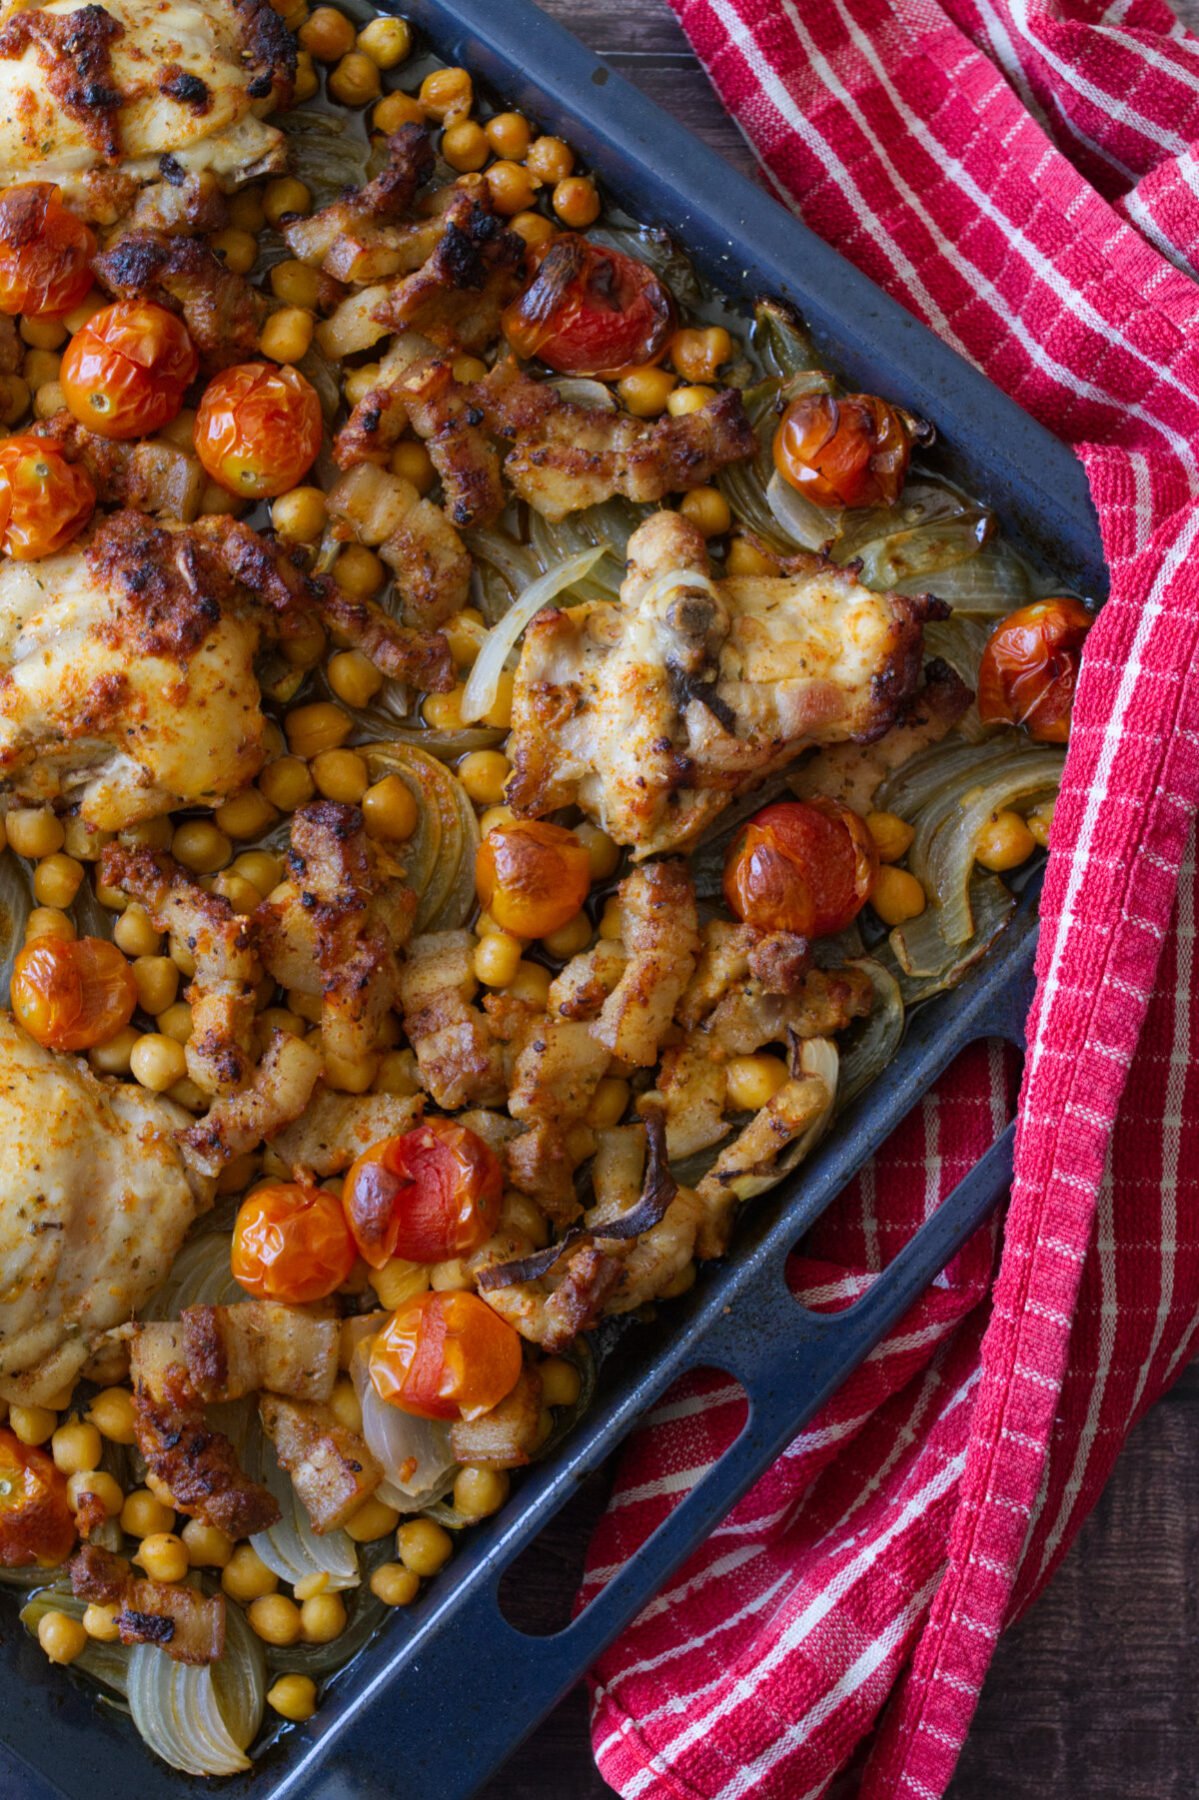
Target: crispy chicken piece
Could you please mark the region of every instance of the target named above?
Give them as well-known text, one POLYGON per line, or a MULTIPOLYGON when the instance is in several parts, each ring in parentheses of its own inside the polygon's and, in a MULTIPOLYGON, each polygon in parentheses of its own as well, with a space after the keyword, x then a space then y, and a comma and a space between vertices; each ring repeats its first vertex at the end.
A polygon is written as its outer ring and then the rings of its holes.
POLYGON ((771 1174, 785 1150, 826 1115, 833 1099, 821 1076, 800 1073, 787 1081, 723 1151, 695 1190, 704 1212, 696 1240, 696 1253, 702 1260, 725 1254, 737 1203, 758 1191, 771 1174))
POLYGON ((0 1013, 0 1128, 6 1148, 0 1192, 0 1399, 40 1406, 71 1384, 109 1329, 122 1324, 159 1288, 195 1216, 210 1204, 213 1185, 184 1166, 175 1133, 190 1120, 181 1107, 134 1084, 100 1081, 83 1061, 42 1048, 6 1013, 0 1013))
POLYGON ((623 921, 622 942, 627 959, 618 983, 606 1000, 591 1030, 597 1041, 619 1060, 648 1068, 656 1062, 662 1037, 672 1021, 675 1008, 691 976, 700 947, 694 888, 684 862, 655 863, 633 871, 618 888, 623 921))
POLYGON ((348 1061, 360 1060, 377 1049, 383 1025, 397 996, 399 954, 409 932, 416 902, 398 866, 382 846, 367 837, 361 811, 355 806, 323 800, 299 808, 291 821, 290 878, 255 914, 267 969, 285 986, 321 998, 323 1050, 348 1061))
POLYGON ((451 1452, 460 1463, 475 1465, 481 1463, 496 1468, 507 1469, 527 1465, 540 1440, 542 1380, 534 1365, 526 1363, 515 1387, 506 1397, 488 1412, 470 1420, 456 1420, 450 1428, 451 1452))
POLYGON ((357 541, 375 549, 394 574, 406 624, 426 629, 436 626, 465 605, 469 597, 471 559, 457 531, 437 505, 420 495, 413 483, 388 470, 364 462, 339 478, 327 495, 329 515, 352 526, 357 541))
POLYGON ((101 862, 102 881, 142 904, 156 929, 170 934, 173 943, 191 952, 196 968, 187 996, 192 1007, 193 1031, 185 1047, 188 1075, 207 1094, 230 1094, 242 1087, 254 1063, 252 1043, 256 988, 263 975, 254 925, 249 918, 236 914, 227 898, 207 891, 166 853, 144 847, 111 843, 104 847, 101 862))
POLYGON ((181 316, 208 372, 258 357, 259 329, 266 312, 266 301, 208 245, 195 238, 149 231, 127 232, 94 260, 97 280, 116 300, 148 299, 181 316))
POLYGON ((570 1147, 572 1128, 583 1123, 596 1090, 609 1065, 612 1053, 594 1035, 591 1025, 580 1020, 535 1016, 526 1023, 513 1070, 509 1107, 510 1115, 528 1129, 508 1144, 506 1160, 509 1178, 516 1187, 533 1197, 556 1225, 568 1224, 582 1210, 575 1194, 573 1175, 579 1159, 570 1147))
POLYGON ((867 744, 849 742, 832 745, 816 753, 788 781, 798 798, 808 798, 817 794, 836 799, 863 815, 871 811, 875 794, 885 779, 919 751, 943 740, 967 712, 974 695, 951 667, 939 658, 926 664, 922 686, 902 707, 896 720, 881 737, 867 744))
POLYGON ((100 437, 81 426, 65 409, 31 427, 34 433, 56 443, 70 462, 82 464, 95 486, 98 498, 103 504, 129 508, 170 520, 189 523, 197 517, 207 477, 197 456, 162 438, 123 442, 100 437))
POLYGON ((328 1405, 317 1402, 290 1400, 266 1392, 259 1399, 259 1414, 265 1433, 273 1442, 279 1463, 288 1474, 318 1536, 341 1527, 380 1484, 384 1470, 361 1437, 338 1422, 328 1405))
POLYGON ((234 1305, 198 1305, 185 1308, 181 1316, 184 1358, 190 1383, 204 1403, 231 1401, 261 1389, 307 1401, 326 1401, 336 1381, 340 1320, 331 1303, 302 1306, 253 1299, 234 1305))
POLYGON ((339 1174, 375 1143, 409 1130, 419 1122, 425 1097, 381 1094, 347 1095, 322 1088, 300 1117, 273 1138, 272 1149, 296 1179, 303 1175, 321 1178, 339 1174))
POLYGON ((186 184, 206 175, 226 191, 286 166, 286 142, 280 130, 262 123, 264 115, 290 102, 296 70, 296 41, 266 0, 173 0, 169 8, 148 0, 105 0, 105 5, 77 6, 66 0, 22 8, 9 0, 0 16, 0 187, 28 181, 31 174, 60 186, 72 207, 105 224, 127 213, 147 184, 186 184))
POLYGON ((629 539, 629 570, 618 606, 604 601, 540 613, 527 630, 516 676, 509 755, 515 766, 505 796, 518 814, 535 817, 577 803, 619 842, 633 846, 635 860, 691 844, 730 802, 809 745, 880 738, 917 684, 924 619, 943 616, 943 604, 929 598, 873 594, 853 574, 808 557, 804 574, 711 580, 706 546, 695 525, 679 514, 659 512, 629 539))
POLYGON ((473 937, 467 930, 425 934, 411 941, 399 977, 400 1004, 407 1038, 416 1056, 420 1078, 437 1106, 449 1111, 471 1103, 488 1107, 502 1102, 507 1094, 502 1051, 483 1012, 471 1004, 479 986, 473 971, 473 937))
POLYGON ((275 1031, 249 1084, 235 1093, 216 1098, 204 1118, 193 1123, 182 1133, 181 1144, 188 1166, 214 1177, 231 1161, 279 1133, 302 1116, 325 1069, 321 1052, 315 1045, 281 1031, 275 1031))
POLYGON ((93 1544, 77 1551, 69 1566, 73 1595, 86 1601, 121 1606, 115 1619, 122 1644, 150 1643, 160 1648, 175 1661, 195 1667, 219 1661, 225 1645, 225 1596, 219 1592, 208 1597, 192 1586, 136 1577, 128 1560, 93 1544))
POLYGON ((622 1277, 621 1261, 586 1241, 560 1256, 545 1273, 529 1279, 512 1278, 481 1293, 489 1305, 529 1342, 537 1343, 551 1355, 564 1348, 602 1315, 605 1304, 622 1277))
POLYGON ((266 1529, 280 1518, 279 1506, 267 1489, 244 1474, 229 1438, 207 1426, 204 1404, 189 1377, 182 1324, 157 1322, 136 1326, 131 1355, 136 1444, 150 1471, 167 1486, 177 1509, 225 1531, 235 1539, 266 1529))
POLYGON ((442 228, 437 218, 401 224, 421 185, 432 174, 434 159, 427 128, 412 123, 402 126, 387 139, 385 167, 368 182, 310 216, 285 220, 281 231, 294 257, 311 266, 318 266, 342 283, 370 283, 419 267, 433 251, 442 228))
POLYGON ((615 988, 624 972, 627 956, 623 943, 599 937, 590 949, 577 955, 564 965, 552 982, 547 997, 547 1013, 567 1019, 591 1019, 597 1017, 605 1001, 615 988))

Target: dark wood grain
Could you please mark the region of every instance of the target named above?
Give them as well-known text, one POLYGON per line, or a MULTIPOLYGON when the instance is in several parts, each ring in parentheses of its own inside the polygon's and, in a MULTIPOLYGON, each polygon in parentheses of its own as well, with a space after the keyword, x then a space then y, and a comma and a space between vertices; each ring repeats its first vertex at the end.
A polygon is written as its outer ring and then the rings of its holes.
MULTIPOLYGON (((1001 1640, 949 1800, 1194 1800, 1199 1793, 1199 1505, 1199 1364, 1136 1429, 1101 1500, 1040 1603, 1001 1640)), ((753 156, 722 108, 663 0, 541 0, 542 8, 566 24, 618 70, 744 171, 753 172, 753 156)), ((483 1800, 602 1800, 611 1793, 590 1760, 585 1693, 575 1690, 483 1791, 483 1800)), ((524 1619, 542 1626, 563 1619, 563 1596, 574 1590, 588 1529, 602 1507, 602 1486, 595 1484, 587 1506, 543 1535, 543 1553, 526 1575, 524 1619)))

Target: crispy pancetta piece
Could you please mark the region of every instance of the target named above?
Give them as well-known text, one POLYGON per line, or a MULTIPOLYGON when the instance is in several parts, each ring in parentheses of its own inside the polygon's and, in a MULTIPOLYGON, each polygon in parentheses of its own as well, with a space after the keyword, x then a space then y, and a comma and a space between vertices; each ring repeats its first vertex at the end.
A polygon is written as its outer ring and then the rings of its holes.
POLYGON ((451 1451, 459 1462, 472 1465, 483 1464, 502 1469, 518 1467, 527 1463, 540 1442, 541 1407, 541 1379, 534 1365, 526 1363, 515 1387, 506 1397, 488 1412, 470 1420, 455 1420, 450 1431, 451 1451))
POLYGON ((260 1390, 308 1401, 327 1401, 336 1380, 340 1321, 332 1304, 293 1305, 263 1300, 252 1300, 231 1305, 199 1305, 186 1308, 181 1315, 183 1351, 189 1382, 204 1403, 231 1401, 260 1390))
POLYGON ((209 1597, 189 1585, 137 1577, 126 1559, 95 1545, 85 1545, 72 1557, 69 1567, 73 1595, 90 1602, 120 1606, 115 1620, 122 1644, 153 1643, 176 1662, 197 1666, 215 1663, 223 1655, 225 1640, 225 1596, 219 1592, 209 1597))
POLYGON ((330 516, 352 526, 357 541, 374 549, 394 573, 406 623, 424 629, 435 627, 468 602, 472 560, 454 526, 436 504, 421 496, 410 480, 365 461, 342 475, 329 491, 327 502, 330 516))
POLYGON ((472 1004, 478 985, 473 968, 473 936, 468 930, 424 934, 410 942, 399 976, 400 1003, 406 1035, 416 1057, 421 1081, 438 1106, 449 1111, 468 1104, 491 1106, 501 1103, 507 1095, 502 1048, 482 1011, 472 1004))
POLYGON ((325 1067, 320 1049, 306 1040, 275 1030, 249 1083, 238 1092, 216 1098, 206 1115, 182 1133, 181 1140, 185 1161, 209 1176, 215 1176, 231 1161, 272 1137, 303 1115, 325 1067))
POLYGON ((319 266, 338 282, 359 284, 379 281, 390 275, 419 267, 433 250, 440 228, 436 219, 401 225, 422 183, 431 175, 435 161, 427 128, 411 123, 403 125, 386 140, 386 164, 371 180, 307 217, 283 220, 281 231, 294 257, 310 266, 319 266))
POLYGON ((189 523, 198 516, 207 477, 196 455, 162 437, 128 442, 107 439, 88 431, 64 409, 32 427, 34 433, 56 444, 69 461, 80 463, 86 470, 102 504, 129 508, 161 518, 189 523))
POLYGON ((286 1399, 266 1392, 259 1399, 259 1414, 264 1430, 273 1443, 278 1461, 288 1474, 318 1536, 338 1528, 344 1524, 378 1486, 383 1477, 383 1469, 360 1436, 339 1423, 328 1406, 317 1402, 286 1399))
POLYGON ((229 268, 217 253, 198 238, 150 231, 131 231, 121 236, 95 259, 94 268, 100 284, 117 299, 147 299, 181 315, 208 371, 255 359, 259 354, 259 330, 266 311, 265 302, 244 277, 229 268))

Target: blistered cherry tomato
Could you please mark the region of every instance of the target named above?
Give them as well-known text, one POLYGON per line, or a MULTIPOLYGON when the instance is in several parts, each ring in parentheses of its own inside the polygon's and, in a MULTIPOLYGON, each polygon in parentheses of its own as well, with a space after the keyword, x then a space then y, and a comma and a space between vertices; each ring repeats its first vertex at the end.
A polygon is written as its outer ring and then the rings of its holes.
POLYGON ((932 428, 877 396, 861 394, 837 396, 819 391, 793 400, 785 409, 773 441, 775 467, 786 482, 822 508, 839 508, 894 504, 902 488, 914 443, 931 442, 932 428))
POLYGON ((736 916, 757 929, 787 931, 809 938, 829 935, 846 928, 869 898, 878 872, 877 850, 862 818, 836 801, 819 797, 803 802, 783 802, 770 805, 754 816, 734 841, 726 860, 723 885, 725 897, 736 916))
POLYGON ((131 967, 115 944, 91 936, 73 940, 45 935, 24 946, 15 959, 11 983, 11 1006, 18 1021, 40 1044, 56 1050, 77 1051, 105 1043, 128 1023, 136 1006, 137 990, 131 967))
POLYGON ((522 1370, 522 1343, 517 1333, 474 1293, 456 1290, 426 1292, 403 1304, 371 1344, 369 1366, 372 1383, 382 1399, 416 1416, 438 1419, 474 1418, 490 1410, 514 1388, 522 1370))
POLYGON ((1036 741, 1062 743, 1068 741, 1073 700, 1081 658, 1082 642, 1093 620, 1084 605, 1073 597, 1054 597, 1023 606, 1000 623, 983 650, 978 677, 978 705, 980 718, 987 723, 1007 722, 1024 728, 1036 741))
POLYGON ((49 555, 69 544, 87 522, 95 508, 95 490, 84 468, 68 463, 57 443, 31 434, 19 434, 0 442, 0 552, 17 560, 30 560, 49 555))
POLYGON ((15 1567, 31 1565, 52 1566, 65 1561, 75 1542, 76 1530, 68 1500, 67 1481, 48 1454, 37 1448, 25 1445, 8 1429, 0 1429, 0 1566, 15 1567))
POLYGON ((95 237, 86 225, 63 206, 58 187, 44 181, 9 186, 0 195, 0 311, 7 314, 54 315, 69 311, 89 292, 92 282, 90 263, 96 249, 95 237))
POLYGON ((429 1264, 469 1255, 495 1232, 502 1198, 502 1171, 498 1157, 476 1133, 450 1119, 432 1117, 407 1133, 378 1142, 357 1159, 344 1180, 342 1204, 360 1254, 374 1267, 381 1268, 390 1257, 429 1264))
POLYGON ((572 831, 540 820, 517 820, 491 829, 476 853, 476 885, 480 902, 501 928, 523 938, 541 938, 576 916, 588 894, 590 877, 588 852, 572 831))
POLYGON ((178 415, 186 388, 198 372, 199 358, 183 321, 167 309, 145 300, 118 301, 95 314, 70 340, 61 360, 60 377, 69 411, 87 429, 109 439, 125 440, 154 433, 178 415))
POLYGON ((231 1251, 231 1272, 241 1286, 256 1297, 298 1304, 326 1298, 345 1282, 356 1260, 355 1248, 339 1198, 328 1191, 293 1183, 273 1182, 259 1187, 244 1200, 236 1216, 231 1251))
POLYGON ((258 362, 233 366, 214 377, 205 390, 197 413, 194 436, 196 451, 209 476, 228 491, 245 498, 272 498, 295 486, 311 466, 320 449, 323 426, 321 404, 314 388, 293 366, 258 362))
POLYGON ((628 368, 657 361, 665 351, 673 326, 673 304, 668 290, 644 263, 573 234, 560 234, 549 244, 532 283, 504 310, 503 329, 514 350, 523 358, 535 357, 561 373, 616 379, 628 368))

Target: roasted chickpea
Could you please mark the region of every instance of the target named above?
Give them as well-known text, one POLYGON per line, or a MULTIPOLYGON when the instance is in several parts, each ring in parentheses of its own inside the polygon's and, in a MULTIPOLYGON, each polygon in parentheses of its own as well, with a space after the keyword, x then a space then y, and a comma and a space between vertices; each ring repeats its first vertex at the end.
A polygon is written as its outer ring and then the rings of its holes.
POLYGON ((360 1543, 375 1542, 395 1529, 399 1516, 395 1510, 377 1499, 369 1498, 357 1510, 347 1522, 344 1528, 353 1541, 360 1543))
POLYGON ((458 766, 457 774, 469 797, 477 804, 486 806, 500 803, 503 799, 505 784, 511 771, 511 765, 501 751, 493 750, 482 750, 469 753, 458 766))
POLYGON ((38 863, 33 879, 34 895, 40 905, 60 909, 70 906, 76 897, 85 872, 82 864, 72 857, 60 852, 55 852, 38 863))
MULTIPOLYGON (((288 713, 284 723, 289 746, 294 755, 310 759, 323 751, 340 747, 351 733, 352 721, 341 708, 326 702, 316 702, 294 709, 288 713)), ((259 784, 281 810, 293 810, 282 805, 264 786, 261 776, 259 784)))
POLYGON ((220 1528, 203 1523, 198 1519, 189 1519, 182 1529, 181 1538, 187 1550, 189 1562, 192 1567, 225 1568, 232 1556, 234 1549, 234 1540, 220 1528))
POLYGON ((343 57, 328 77, 328 88, 333 97, 346 107, 365 107, 380 97, 381 87, 379 66, 369 55, 354 49, 343 57))
POLYGON ((208 820, 187 820, 176 829, 172 842, 172 854, 177 862, 194 874, 208 874, 217 872, 231 860, 232 846, 227 836, 208 820))
POLYGON ((745 537, 737 536, 731 541, 726 560, 726 573, 733 577, 773 575, 778 573, 778 563, 766 551, 745 537))
POLYGON ((685 416, 700 410, 716 397, 716 390, 706 386, 688 386, 674 389, 667 397, 667 411, 673 417, 685 416))
POLYGON ((186 1574, 190 1565, 187 1548, 181 1537, 172 1532, 157 1532, 144 1536, 132 1560, 141 1565, 151 1579, 166 1582, 180 1582, 186 1574))
POLYGON ((171 1533, 175 1522, 174 1510, 146 1488, 134 1490, 126 1496, 120 1515, 121 1528, 129 1536, 144 1539, 155 1534, 171 1533))
POLYGON ((543 182, 557 184, 571 175, 574 165, 574 153, 561 138, 546 135, 538 137, 529 147, 525 156, 526 166, 533 175, 543 182))
POLYGON ((401 1524, 396 1535, 397 1551, 404 1566, 417 1576, 430 1577, 442 1567, 452 1554, 452 1540, 448 1532, 433 1521, 418 1517, 401 1524))
POLYGON ((376 1568, 371 1575, 369 1583, 371 1592, 387 1606, 406 1606, 416 1598, 420 1584, 419 1578, 410 1568, 398 1563, 385 1563, 376 1568))
POLYGON ((481 616, 475 608, 464 608, 447 619, 442 628, 446 636, 455 665, 459 668, 470 667, 477 658, 488 630, 481 616))
POLYGON ((287 1596, 276 1592, 253 1598, 247 1609, 247 1619, 254 1632, 266 1642, 278 1647, 287 1647, 299 1641, 302 1629, 300 1608, 287 1596))
MULTIPOLYGON (((695 524, 705 538, 724 535, 731 527, 731 510, 727 501, 716 487, 704 486, 689 491, 680 502, 679 512, 695 524)), ((667 402, 674 399, 673 393, 667 402)))
POLYGON ((86 1607, 82 1621, 83 1627, 88 1636, 98 1642, 119 1642, 119 1628, 117 1624, 118 1605, 114 1603, 91 1603, 86 1607))
POLYGON ((214 814, 214 821, 224 834, 234 840, 252 840, 262 835, 274 822, 278 815, 275 808, 257 789, 249 788, 218 807, 214 814))
POLYGON ((126 955, 134 958, 156 954, 161 944, 161 934, 154 926, 144 908, 139 903, 128 905, 113 928, 113 940, 126 955))
POLYGON ((10 1408, 8 1423, 10 1428, 19 1441, 30 1446, 40 1446, 50 1438, 57 1425, 57 1414, 49 1407, 14 1404, 10 1408))
POLYGON ((88 1636, 83 1624, 72 1616, 57 1610, 44 1613, 37 1625, 37 1636, 40 1647, 51 1662, 63 1665, 73 1662, 87 1646, 88 1636))
POLYGON ((142 1035, 131 1025, 125 1027, 104 1043, 93 1047, 87 1052, 89 1065, 95 1073, 110 1075, 125 1075, 130 1074, 132 1051, 142 1035))
POLYGON ((371 550, 361 545, 351 544, 341 551, 333 568, 333 577, 341 589, 355 599, 366 599, 375 595, 386 582, 387 571, 380 558, 371 550))
POLYGON ((342 803, 356 805, 362 800, 369 784, 367 766, 363 758, 352 750, 338 749, 320 753, 312 760, 311 769, 319 793, 325 798, 342 803))
POLYGON ((376 106, 372 115, 372 125, 375 130, 390 135, 407 123, 423 123, 426 116, 424 105, 413 96, 398 91, 385 96, 376 106))
POLYGON ((413 834, 419 821, 419 812, 416 800, 407 785, 399 775, 392 774, 384 777, 367 789, 361 800, 361 807, 368 834, 388 841, 403 842, 413 834))
POLYGON ((393 473, 410 482, 422 496, 428 493, 436 483, 437 476, 428 452, 423 443, 413 439, 402 441, 393 451, 390 460, 390 466, 393 473))
POLYGON ((256 238, 248 232, 230 227, 211 234, 207 240, 210 247, 233 273, 245 275, 252 270, 257 259, 258 247, 256 238))
POLYGON ((507 992, 513 997, 538 1007, 544 1007, 551 983, 550 971, 541 965, 527 961, 521 961, 511 982, 507 984, 507 992))
POLYGON ((553 931, 543 934, 541 942, 546 952, 555 959, 564 961, 584 950, 591 942, 593 931, 591 922, 586 912, 581 910, 553 931))
POLYGON ((913 842, 915 834, 914 828, 894 814, 886 811, 875 811, 867 814, 865 822, 882 864, 898 862, 907 852, 913 842))
POLYGON ((1048 848, 1049 837, 1055 810, 1055 800, 1050 800, 1041 803, 1030 810, 1025 822, 1036 845, 1044 849, 1048 848))
POLYGON ((31 942, 40 937, 50 935, 73 941, 77 936, 75 925, 68 915, 59 909, 48 907, 34 907, 30 912, 25 924, 24 937, 26 942, 31 942))
POLYGON ((278 1586, 278 1577, 262 1560, 250 1544, 246 1542, 237 1544, 222 1571, 221 1586, 231 1598, 245 1604, 274 1593, 278 1586))
POLYGON ((320 1593, 304 1599, 300 1610, 300 1636, 302 1642, 319 1644, 333 1641, 344 1631, 347 1621, 346 1608, 340 1594, 335 1591, 320 1593))
POLYGON ((426 113, 437 121, 447 123, 470 114, 474 104, 473 84, 469 73, 461 67, 451 67, 433 71, 423 79, 419 92, 419 100, 426 113))
POLYGON ((355 649, 337 653, 330 659, 327 669, 329 684, 336 696, 348 706, 365 707, 383 686, 383 676, 367 657, 355 649))
POLYGON ((287 755, 269 764, 258 777, 257 786, 262 795, 273 806, 283 813, 293 812, 312 798, 315 788, 306 763, 298 755, 287 755))
POLYGON ((68 335, 66 327, 60 319, 49 317, 26 316, 21 318, 19 325, 19 335, 26 344, 34 348, 52 351, 60 349, 65 343, 68 335))
POLYGON ((541 1378, 543 1403, 548 1407, 569 1407, 577 1403, 581 1389, 581 1379, 579 1371, 573 1363, 564 1358, 550 1357, 541 1362, 538 1369, 541 1378))
POLYGON ((305 216, 312 211, 312 194, 304 183, 293 177, 288 176, 275 179, 267 183, 263 197, 263 205, 266 218, 272 226, 277 226, 285 219, 291 216, 305 216))
POLYGON ((487 986, 495 988, 505 988, 515 979, 521 960, 523 946, 521 940, 500 930, 481 938, 474 951, 473 968, 476 978, 487 986))
POLYGON ((390 70, 406 60, 411 51, 411 32, 406 20, 388 17, 377 17, 358 32, 357 46, 382 70, 390 70))
POLYGON ((184 1002, 177 1002, 156 1018, 156 1023, 159 1030, 183 1045, 189 1040, 193 1031, 193 1019, 191 1007, 184 1002))
POLYGON ((556 228, 552 220, 537 211, 525 210, 510 218, 507 227, 519 235, 530 248, 536 248, 546 243, 556 235, 556 228))
POLYGON ((1002 810, 993 814, 979 835, 975 847, 975 856, 978 864, 994 872, 1004 872, 1022 865, 1036 848, 1036 839, 1023 818, 1016 811, 1002 810))
POLYGON ((133 1047, 130 1056, 130 1069, 136 1081, 154 1093, 164 1092, 183 1079, 187 1072, 186 1059, 183 1046, 166 1034, 156 1032, 143 1035, 133 1047))
POLYGON ((295 259, 287 259, 275 265, 270 272, 270 283, 273 295, 286 304, 314 311, 317 305, 319 296, 319 282, 316 270, 295 259))
POLYGON ((352 22, 336 7, 324 5, 316 7, 299 29, 298 36, 301 44, 317 61, 334 63, 349 51, 355 43, 355 31, 352 22))
POLYGON ((76 1512, 86 1499, 98 1501, 103 1508, 107 1517, 116 1517, 122 1510, 124 1495, 119 1483, 109 1472, 102 1470, 77 1471, 69 1477, 67 1485, 68 1504, 76 1512))
POLYGON ((317 1699, 315 1683, 310 1677, 295 1673, 281 1675, 267 1691, 266 1698, 272 1709, 282 1717, 292 1722, 301 1723, 311 1719, 317 1710, 317 1699))
POLYGON ((601 208, 600 198, 594 182, 588 177, 571 176, 557 183, 553 188, 551 201, 555 214, 570 230, 584 230, 598 218, 601 208))
POLYGON ((266 222, 261 190, 254 186, 246 186, 230 197, 227 203, 228 220, 231 226, 255 236, 263 230, 266 222))
POLYGON ((575 829, 575 834, 588 853, 590 875, 592 882, 606 879, 613 874, 620 860, 620 848, 609 835, 589 821, 583 821, 575 829))
POLYGON ((54 1430, 51 1440, 51 1453, 56 1467, 64 1474, 69 1476, 82 1470, 94 1470, 99 1463, 102 1450, 101 1436, 97 1428, 81 1419, 73 1418, 54 1430))
POLYGON ((108 1441, 128 1445, 133 1444, 135 1435, 133 1398, 130 1390, 118 1387, 103 1389, 93 1397, 86 1417, 108 1441))
POLYGON ((632 1089, 627 1081, 617 1077, 604 1077, 598 1084, 586 1116, 586 1124, 594 1130, 606 1129, 618 1124, 628 1110, 632 1089))
POLYGON ((699 328, 684 327, 674 333, 669 345, 669 358, 673 366, 685 381, 693 383, 712 382, 719 368, 731 358, 733 351, 732 338, 724 327, 699 328))
POLYGON ((330 1409, 337 1421, 346 1429, 360 1434, 362 1427, 362 1407, 352 1381, 341 1377, 336 1383, 329 1401, 330 1409))
POLYGON ((467 1465, 461 1469, 454 1482, 453 1499, 455 1509, 465 1517, 471 1519, 481 1519, 497 1512, 508 1498, 510 1483, 506 1472, 485 1466, 467 1465))
POLYGON ((427 696, 423 704, 423 715, 426 722, 431 728, 446 731, 457 731, 462 729, 464 724, 461 707, 464 689, 462 683, 447 693, 434 693, 427 696))
POLYGON ((727 1095, 729 1105, 736 1110, 757 1112, 767 1104, 788 1078, 786 1065, 780 1057, 763 1054, 732 1057, 726 1065, 727 1095))
POLYGON ((926 909, 927 897, 918 879, 905 870, 884 863, 880 869, 870 898, 870 902, 881 921, 888 926, 896 926, 920 915, 926 909))
POLYGON ((139 1007, 150 1016, 156 1018, 174 1003, 178 992, 179 970, 169 956, 142 956, 135 960, 132 967, 139 1007))
POLYGON ((59 819, 47 808, 18 808, 9 812, 5 820, 8 844, 18 855, 35 860, 47 857, 61 850, 64 839, 64 828, 59 819))
POLYGON ((525 165, 507 160, 498 160, 487 169, 485 176, 493 207, 502 217, 512 217, 532 207, 537 183, 525 165))
POLYGON ((677 377, 658 366, 647 365, 629 371, 616 385, 617 394, 628 411, 636 417, 643 418, 658 417, 665 409, 670 395, 677 382, 677 377))
POLYGON ((483 169, 490 155, 490 147, 483 129, 472 119, 460 119, 447 126, 441 140, 441 155, 451 168, 461 173, 476 172, 483 169))
POLYGON ((260 333, 260 348, 263 354, 275 362, 293 364, 301 360, 311 346, 314 327, 313 314, 298 306, 286 306, 270 315, 260 333))

